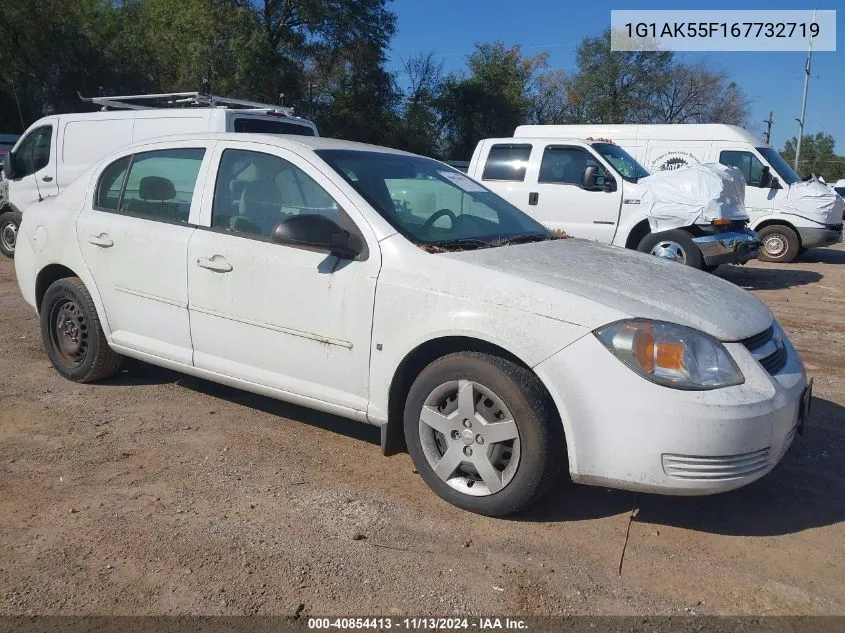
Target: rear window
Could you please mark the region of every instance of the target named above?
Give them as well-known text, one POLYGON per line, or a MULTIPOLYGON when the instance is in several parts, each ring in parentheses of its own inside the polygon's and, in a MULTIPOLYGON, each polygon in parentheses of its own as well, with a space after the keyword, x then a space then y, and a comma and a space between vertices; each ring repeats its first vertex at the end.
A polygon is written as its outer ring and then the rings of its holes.
POLYGON ((234 132, 249 133, 284 134, 310 136, 315 136, 314 129, 308 126, 281 120, 272 120, 256 118, 236 118, 234 122, 234 132))
POLYGON ((531 145, 498 144, 491 147, 482 176, 482 180, 509 181, 515 181, 520 182, 524 180, 532 147, 531 145))

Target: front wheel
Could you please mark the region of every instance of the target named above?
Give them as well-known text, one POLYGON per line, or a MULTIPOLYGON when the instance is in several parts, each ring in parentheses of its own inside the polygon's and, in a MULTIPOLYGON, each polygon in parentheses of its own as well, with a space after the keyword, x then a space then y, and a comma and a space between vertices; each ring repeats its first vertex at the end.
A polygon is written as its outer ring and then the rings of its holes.
POLYGON ((42 339, 49 358, 56 369, 64 377, 75 382, 86 383, 106 378, 118 372, 123 357, 110 348, 101 327, 94 303, 83 282, 75 277, 59 279, 48 288, 41 303, 40 316, 42 339))
POLYGON ((441 498, 463 509, 490 516, 505 516, 522 510, 538 499, 554 479, 562 461, 559 457, 564 449, 562 428, 545 391, 534 374, 519 365, 495 356, 467 352, 447 355, 433 362, 424 369, 412 385, 405 404, 404 427, 408 449, 417 470, 424 480, 441 498))
POLYGON ((800 254, 801 246, 798 234, 792 229, 784 225, 769 225, 760 230, 758 234, 761 245, 758 259, 769 262, 790 263, 800 254))
POLYGON ((0 253, 10 258, 14 257, 15 248, 18 232, 22 219, 22 214, 18 211, 6 211, 0 215, 0 253))
POLYGON ((703 271, 705 266, 701 252, 688 232, 678 229, 648 234, 639 242, 637 250, 665 259, 686 265, 703 271))

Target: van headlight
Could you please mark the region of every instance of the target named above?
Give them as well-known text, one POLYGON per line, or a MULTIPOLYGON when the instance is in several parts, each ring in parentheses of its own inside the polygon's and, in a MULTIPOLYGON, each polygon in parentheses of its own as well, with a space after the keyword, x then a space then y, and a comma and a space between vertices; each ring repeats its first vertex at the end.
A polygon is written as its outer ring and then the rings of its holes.
POLYGON ((706 390, 738 385, 744 383, 744 376, 722 343, 704 332, 672 323, 640 319, 633 319, 612 323, 593 332, 609 350, 626 365, 645 378, 660 385, 685 390, 706 390))

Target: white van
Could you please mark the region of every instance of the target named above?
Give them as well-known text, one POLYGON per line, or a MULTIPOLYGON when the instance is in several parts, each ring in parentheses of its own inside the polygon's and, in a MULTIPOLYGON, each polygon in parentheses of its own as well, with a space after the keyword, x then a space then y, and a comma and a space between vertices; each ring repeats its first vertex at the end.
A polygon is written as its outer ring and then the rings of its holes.
POLYGON ((748 215, 743 205, 744 185, 741 175, 735 170, 713 165, 652 176, 620 146, 601 139, 564 139, 549 137, 484 139, 476 146, 467 174, 549 228, 564 231, 571 236, 637 250, 704 270, 711 270, 721 264, 744 264, 758 255, 757 235, 747 228, 748 215))
POLYGON ((718 124, 676 124, 670 125, 526 125, 516 128, 515 137, 550 136, 560 138, 606 138, 623 147, 651 172, 675 169, 690 164, 717 162, 739 168, 743 173, 747 183, 745 203, 750 219, 750 227, 758 232, 761 241, 760 258, 768 261, 789 262, 806 249, 838 243, 842 238, 843 201, 819 181, 804 183, 774 148, 763 143, 751 133, 737 126, 718 124))
POLYGON ((0 200, 0 252, 12 258, 22 212, 27 206, 56 195, 99 159, 119 148, 149 138, 197 132, 233 132, 287 134, 317 136, 317 129, 313 122, 293 115, 293 109, 196 93, 175 93, 166 95, 134 95, 122 97, 95 98, 87 100, 107 108, 125 108, 119 110, 53 115, 38 120, 28 128, 5 158, 6 198, 0 200), (179 104, 204 107, 164 107, 148 104, 152 101, 172 103, 176 97, 179 104), (229 108, 229 104, 243 107, 229 108))

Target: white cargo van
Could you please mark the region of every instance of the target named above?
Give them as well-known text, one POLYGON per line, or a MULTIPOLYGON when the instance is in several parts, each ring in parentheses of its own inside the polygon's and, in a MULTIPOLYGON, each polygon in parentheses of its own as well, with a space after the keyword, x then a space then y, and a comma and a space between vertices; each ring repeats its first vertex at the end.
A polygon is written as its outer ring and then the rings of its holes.
POLYGON ((701 166, 680 172, 652 176, 620 146, 601 139, 564 139, 548 137, 483 139, 476 148, 469 165, 468 174, 549 228, 562 230, 571 236, 638 250, 700 269, 711 270, 721 264, 744 264, 758 254, 757 235, 747 229, 748 217, 743 205, 744 184, 738 171, 717 165, 701 166))
POLYGON ((527 125, 516 128, 515 137, 549 136, 559 138, 579 138, 600 137, 609 139, 625 149, 651 172, 676 169, 689 164, 716 162, 737 167, 743 172, 747 183, 745 203, 750 219, 750 227, 758 232, 761 241, 760 258, 768 261, 789 262, 806 249, 838 243, 842 238, 843 201, 819 181, 804 182, 773 148, 763 143, 751 133, 737 126, 718 124, 677 124, 673 125, 527 125))
POLYGON ((30 126, 5 158, 5 199, 0 199, 0 253, 13 258, 17 233, 22 213, 27 206, 59 193, 91 165, 120 147, 149 138, 197 132, 237 132, 318 136, 314 122, 295 116, 290 108, 197 93, 169 93, 157 95, 136 95, 95 98, 85 100, 115 110, 84 113, 52 115, 40 119, 30 126))

